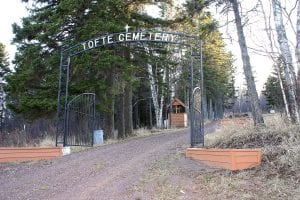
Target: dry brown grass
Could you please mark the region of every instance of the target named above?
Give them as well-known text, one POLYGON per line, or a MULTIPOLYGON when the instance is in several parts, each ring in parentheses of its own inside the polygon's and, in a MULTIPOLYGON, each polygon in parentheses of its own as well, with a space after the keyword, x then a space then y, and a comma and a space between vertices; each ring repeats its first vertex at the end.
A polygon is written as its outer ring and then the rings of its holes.
MULTIPOLYGON (((300 181, 300 126, 287 123, 286 120, 277 115, 266 115, 265 117, 266 127, 255 128, 251 125, 247 126, 242 126, 233 124, 222 127, 215 132, 206 136, 206 143, 208 147, 217 148, 262 148, 263 154, 262 165, 256 168, 252 169, 228 174, 221 172, 212 176, 215 181, 219 181, 214 177, 219 176, 222 181, 218 183, 221 187, 223 191, 230 190, 230 187, 237 188, 242 188, 246 191, 248 191, 251 184, 243 187, 245 180, 251 179, 250 183, 254 183, 259 187, 263 188, 263 190, 255 189, 256 195, 245 192, 241 192, 247 196, 240 198, 242 199, 264 199, 300 199, 300 191, 299 187, 300 181), (258 198, 260 192, 260 198, 258 198)), ((215 190, 213 186, 210 189, 215 190)))
POLYGON ((153 135, 157 135, 165 133, 170 133, 175 132, 186 129, 187 128, 176 128, 162 129, 158 129, 154 128, 150 129, 141 128, 139 129, 134 130, 134 133, 133 133, 135 137, 144 137, 153 135))
POLYGON ((128 137, 124 139, 107 139, 104 141, 104 145, 117 143, 120 142, 136 138, 143 137, 151 136, 156 135, 162 134, 175 132, 186 129, 186 128, 177 129, 179 128, 166 129, 158 129, 154 128, 150 129, 145 128, 142 128, 138 129, 134 129, 132 136, 128 137))
POLYGON ((51 136, 47 136, 45 137, 40 141, 39 146, 42 147, 54 147, 55 145, 55 137, 51 136))
POLYGON ((32 137, 23 130, 14 130, 14 131, 7 133, 8 132, 2 133, 0 133, 0 147, 28 147, 45 146, 47 147, 56 145, 55 144, 55 140, 52 135, 51 137, 50 135, 43 137, 36 137, 34 138, 32 137))

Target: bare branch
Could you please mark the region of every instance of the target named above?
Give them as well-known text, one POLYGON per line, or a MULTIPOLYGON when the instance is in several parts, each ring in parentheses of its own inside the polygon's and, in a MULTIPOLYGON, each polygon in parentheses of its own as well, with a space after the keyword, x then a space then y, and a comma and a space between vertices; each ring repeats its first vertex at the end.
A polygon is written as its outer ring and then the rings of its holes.
POLYGON ((296 36, 296 31, 292 21, 291 18, 292 13, 293 13, 297 6, 297 2, 296 0, 295 4, 290 11, 289 13, 286 8, 286 7, 283 8, 282 6, 282 10, 285 12, 283 12, 287 18, 288 22, 289 22, 294 33, 296 36))

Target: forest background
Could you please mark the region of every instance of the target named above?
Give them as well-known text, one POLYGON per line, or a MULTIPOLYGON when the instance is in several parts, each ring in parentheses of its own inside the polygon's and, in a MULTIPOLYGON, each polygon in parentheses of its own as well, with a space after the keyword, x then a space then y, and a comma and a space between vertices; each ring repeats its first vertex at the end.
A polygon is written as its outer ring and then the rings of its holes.
MULTIPOLYGON (((163 1, 159 2, 147 1, 51 1, 38 0, 29 2, 30 15, 22 19, 22 25, 14 24, 13 31, 15 36, 13 42, 18 48, 13 64, 14 70, 4 70, 3 77, 6 97, 5 104, 12 115, 20 116, 30 122, 43 119, 53 121, 57 105, 57 91, 59 56, 59 50, 62 44, 89 39, 97 35, 112 32, 122 32, 127 23, 134 30, 142 29, 181 32, 192 35, 197 35, 204 43, 204 90, 205 118, 212 119, 222 118, 225 112, 247 112, 251 111, 247 90, 243 87, 238 90, 234 87, 235 77, 232 53, 226 49, 222 35, 219 31, 220 23, 216 21, 209 11, 208 6, 211 1, 188 1, 180 6, 172 1, 163 1), (161 18, 154 18, 148 15, 145 8, 150 5, 158 5, 161 10, 161 18)), ((186 50, 173 47, 159 48, 150 46, 156 50, 147 53, 143 50, 127 47, 106 48, 76 58, 72 73, 70 91, 72 96, 85 92, 95 92, 97 96, 97 110, 100 114, 107 139, 114 136, 114 130, 118 129, 118 137, 123 138, 132 134, 133 128, 144 127, 152 127, 153 122, 157 128, 163 127, 163 120, 167 118, 168 106, 175 95, 188 105, 189 98, 188 69, 188 62, 183 56, 186 50), (141 101, 145 99, 152 99, 153 110, 149 110, 148 101, 141 101), (151 121, 150 112, 155 116, 151 121), (140 107, 134 107, 138 101, 140 107)), ((270 107, 264 106, 265 112, 271 108, 282 111, 284 104, 272 103, 272 95, 267 95, 274 90, 278 91, 279 86, 277 84, 264 92, 270 107)), ((259 1, 253 8, 241 14, 246 23, 250 17, 245 14, 258 12, 259 1)), ((227 3, 219 1, 216 6, 221 9, 219 13, 225 13, 227 3)), ((229 17, 227 22, 233 21, 229 17)))

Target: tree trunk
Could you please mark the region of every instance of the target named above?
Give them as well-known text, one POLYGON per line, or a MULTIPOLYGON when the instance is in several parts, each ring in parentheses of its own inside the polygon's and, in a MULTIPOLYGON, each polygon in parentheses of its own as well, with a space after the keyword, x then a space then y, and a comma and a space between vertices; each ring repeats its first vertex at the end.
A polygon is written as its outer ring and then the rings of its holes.
MULTIPOLYGON (((156 123, 157 128, 162 128, 162 110, 163 100, 163 96, 162 94, 159 102, 158 98, 159 100, 158 93, 158 89, 157 91, 158 86, 155 83, 153 72, 153 69, 151 64, 147 64, 147 68, 149 76, 150 82, 150 87, 152 99, 154 107, 156 123)), ((165 75, 165 72, 164 73, 165 75)))
POLYGON ((218 97, 216 100, 216 116, 218 120, 223 118, 224 114, 223 99, 223 97, 218 97))
MULTIPOLYGON (((287 99, 285 90, 283 85, 283 81, 281 73, 281 69, 280 67, 281 63, 278 60, 278 54, 274 55, 274 53, 271 53, 271 59, 276 63, 275 68, 279 82, 281 91, 283 98, 284 105, 286 114, 288 119, 291 120, 290 115, 289 107, 287 99)), ((264 18, 266 30, 268 37, 268 38, 270 42, 270 46, 271 52, 275 52, 279 51, 279 49, 277 50, 274 49, 273 41, 274 33, 272 30, 272 28, 265 12, 263 6, 262 0, 259 0, 262 7, 264 18)), ((300 13, 299 14, 300 16, 300 13)), ((300 24, 300 21, 299 22, 300 24)))
POLYGON ((298 2, 297 13, 297 17, 296 30, 296 53, 297 65, 298 73, 296 85, 296 96, 297 94, 298 105, 300 105, 300 2, 298 2))
POLYGON ((282 93, 285 109, 285 110, 287 117, 290 121, 291 118, 290 117, 289 106, 287 101, 286 94, 284 88, 282 79, 281 75, 281 71, 278 65, 276 66, 277 76, 279 81, 280 87, 282 93))
MULTIPOLYGON (((104 113, 104 124, 103 126, 105 135, 107 139, 111 139, 114 138, 114 122, 115 100, 115 96, 112 88, 114 88, 115 80, 115 71, 113 70, 106 74, 106 85, 110 86, 111 89, 105 92, 104 96, 105 100, 108 104, 109 109, 108 110, 108 111, 104 113)), ((99 95, 96 96, 100 96, 100 93, 99 95)))
POLYGON ((287 82, 287 87, 288 97, 290 105, 290 111, 292 123, 296 123, 298 124, 300 122, 298 110, 298 106, 296 101, 295 88, 295 81, 294 76, 293 77, 294 72, 290 70, 293 69, 292 61, 292 57, 289 46, 283 21, 281 4, 280 0, 272 0, 274 19, 277 34, 277 38, 279 45, 282 59, 286 82, 287 82))
POLYGON ((131 136, 133 132, 133 123, 132 116, 133 112, 132 105, 132 86, 128 84, 127 85, 125 88, 124 103, 124 113, 125 129, 125 133, 126 137, 131 136))
MULTIPOLYGON (((132 91, 133 90, 132 85, 129 80, 126 84, 124 92, 124 115, 125 129, 125 133, 126 137, 131 136, 132 136, 133 130, 133 118, 132 91)), ((130 46, 126 45, 126 48, 123 49, 123 57, 125 57, 127 61, 127 62, 131 63, 131 56, 133 56, 130 52, 130 46)), ((130 79, 132 80, 134 75, 135 74, 131 71, 130 75, 130 79)))
POLYGON ((125 128, 124 111, 124 87, 122 83, 121 82, 122 86, 121 84, 120 94, 118 95, 117 108, 117 120, 118 118, 117 122, 118 138, 119 139, 124 139, 126 135, 125 134, 125 128))
POLYGON ((209 120, 213 120, 214 118, 213 108, 213 104, 212 99, 209 99, 209 105, 208 114, 208 118, 209 120))
POLYGON ((134 120, 134 128, 136 129, 140 128, 140 124, 139 113, 139 104, 138 103, 134 106, 133 110, 134 108, 134 117, 135 115, 134 120))
POLYGON ((111 139, 114 138, 114 102, 115 102, 113 97, 111 104, 110 105, 111 110, 110 111, 105 113, 104 116, 104 132, 106 136, 107 139, 111 139))
MULTIPOLYGON (((160 100, 159 115, 159 127, 162 128, 164 127, 163 118, 162 114, 163 114, 164 97, 163 93, 164 94, 163 90, 162 92, 161 90, 160 100)), ((164 69, 163 76, 163 84, 167 83, 166 82, 166 69, 164 69)))
POLYGON ((202 98, 203 104, 203 112, 204 120, 208 119, 208 106, 206 94, 203 90, 203 100, 202 98))
POLYGON ((239 9, 239 4, 237 0, 231 0, 232 5, 234 13, 236 26, 238 35, 238 39, 241 52, 242 56, 244 73, 246 78, 247 87, 251 104, 251 108, 255 127, 256 126, 262 124, 264 124, 264 120, 262 114, 262 112, 259 105, 259 100, 255 84, 251 66, 250 59, 248 52, 246 41, 244 34, 243 27, 241 20, 239 9))
POLYGON ((152 129, 153 127, 152 111, 152 102, 150 98, 149 99, 149 128, 152 129))

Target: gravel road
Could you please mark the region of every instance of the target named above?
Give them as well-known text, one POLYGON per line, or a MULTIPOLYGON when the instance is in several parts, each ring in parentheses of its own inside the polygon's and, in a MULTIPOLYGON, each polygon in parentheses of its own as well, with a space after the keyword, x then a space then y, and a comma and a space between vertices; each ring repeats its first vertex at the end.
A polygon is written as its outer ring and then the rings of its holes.
MULTIPOLYGON (((184 157, 184 151, 189 145, 189 129, 176 131, 147 137, 130 139, 114 144, 100 146, 66 156, 60 159, 45 161, 32 162, 13 164, 0 164, 0 200, 19 199, 39 200, 44 199, 67 200, 88 199, 119 200, 170 199, 201 199, 205 194, 196 192, 199 185, 193 183, 190 173, 198 173, 209 169, 199 164, 184 157)), ((212 124, 207 127, 211 132, 214 128, 215 124, 212 124)))

